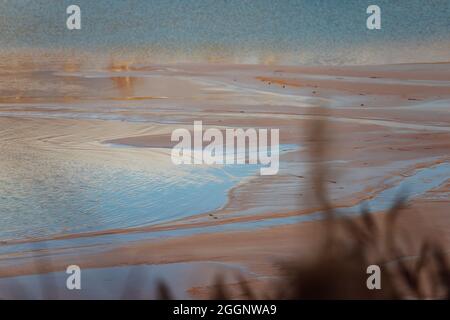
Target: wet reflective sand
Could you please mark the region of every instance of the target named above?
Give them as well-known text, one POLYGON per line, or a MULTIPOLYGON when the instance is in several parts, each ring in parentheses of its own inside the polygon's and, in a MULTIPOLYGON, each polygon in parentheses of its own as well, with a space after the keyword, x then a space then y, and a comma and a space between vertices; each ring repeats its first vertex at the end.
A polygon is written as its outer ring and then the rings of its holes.
POLYGON ((110 63, 100 68, 88 68, 81 63, 65 61, 58 64, 1 65, 0 72, 0 238, 3 244, 0 274, 15 275, 36 273, 28 259, 36 249, 47 251, 53 263, 44 267, 47 272, 61 269, 68 262, 78 262, 89 267, 111 267, 121 263, 133 264, 125 253, 126 248, 166 247, 165 241, 188 238, 192 246, 185 255, 176 244, 164 257, 147 254, 142 255, 140 262, 161 263, 200 259, 192 252, 202 252, 201 260, 246 263, 239 255, 234 256, 226 239, 216 247, 222 258, 214 258, 195 235, 220 236, 239 231, 249 249, 259 237, 269 237, 273 229, 301 221, 308 222, 320 208, 310 195, 313 184, 309 153, 315 143, 308 130, 313 120, 328 120, 333 136, 325 160, 332 170, 328 179, 334 203, 340 207, 356 207, 365 199, 377 211, 384 211, 405 175, 418 175, 409 179, 415 185, 425 178, 424 188, 414 188, 414 202, 427 202, 439 207, 448 206, 449 153, 450 147, 449 80, 433 69, 449 69, 448 64, 415 67, 397 66, 390 72, 388 67, 320 69, 294 67, 187 65, 140 66, 124 63, 110 63), (281 144, 300 147, 281 155, 280 174, 270 177, 260 177, 253 166, 209 167, 174 166, 170 159, 169 139, 173 128, 191 126, 194 120, 202 120, 204 125, 218 127, 267 127, 280 129, 281 144), (90 254, 99 255, 97 260, 87 262, 90 254), (328 108, 326 115, 318 111, 320 106, 328 108), (265 232, 254 232, 255 226, 265 232), (21 266, 11 271, 10 265, 21 266))

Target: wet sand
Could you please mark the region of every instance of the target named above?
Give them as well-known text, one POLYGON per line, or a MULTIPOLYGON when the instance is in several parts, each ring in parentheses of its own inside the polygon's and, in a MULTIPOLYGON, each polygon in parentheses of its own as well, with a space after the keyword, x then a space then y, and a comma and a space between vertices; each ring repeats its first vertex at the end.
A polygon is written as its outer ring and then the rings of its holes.
POLYGON ((159 265, 143 265, 88 269, 82 271, 82 277, 81 290, 67 290, 66 285, 67 274, 63 272, 55 272, 42 275, 39 274, 8 278, 0 278, 0 299, 58 299, 69 300, 88 299, 113 300, 122 299, 145 300, 162 298, 159 284, 164 283, 169 289, 168 293, 180 299, 187 299, 191 298, 190 292, 193 287, 202 287, 207 286, 214 281, 217 274, 221 274, 225 283, 234 283, 236 274, 241 274, 245 276, 251 275, 239 266, 210 262, 190 262, 159 265))
MULTIPOLYGON (((318 141, 311 134, 311 125, 317 121, 326 121, 330 135, 326 137, 328 148, 323 160, 330 170, 326 178, 331 199, 336 207, 349 207, 371 198, 394 183, 390 179, 411 175, 418 168, 449 162, 450 140, 450 64, 434 64, 331 68, 212 65, 181 65, 141 67, 123 65, 104 70, 88 71, 79 65, 38 75, 33 71, 23 71, 23 79, 5 87, 7 77, 3 72, 0 108, 0 135, 2 153, 15 156, 1 158, 3 167, 14 170, 15 157, 26 157, 31 154, 38 158, 45 154, 63 161, 77 161, 85 166, 140 170, 173 170, 170 161, 170 134, 174 128, 192 125, 194 120, 202 120, 205 126, 225 127, 257 127, 280 128, 280 143, 299 145, 298 150, 281 155, 281 173, 271 177, 252 176, 245 178, 228 191, 228 199, 222 207, 212 211, 150 224, 75 233, 56 229, 53 234, 44 236, 10 237, 3 239, 0 269, 0 276, 15 276, 64 270, 67 265, 76 264, 83 268, 105 268, 123 265, 158 264, 200 261, 239 264, 254 273, 249 278, 259 284, 277 275, 276 261, 309 253, 320 241, 321 221, 253 228, 248 230, 236 226, 249 222, 310 214, 323 209, 314 197, 314 179, 311 169, 315 159, 310 155, 318 141), (158 232, 166 230, 181 231, 176 234, 159 238, 127 240, 127 235, 158 232), (8 247, 17 244, 30 244, 31 250, 9 251, 8 247), (224 231, 201 232, 203 227, 229 225, 224 231), (36 77, 44 77, 50 88, 35 88, 36 77), (63 248, 55 248, 52 243, 60 240, 69 240, 63 248), (200 230, 186 236, 182 230, 200 230), (101 236, 115 237, 96 243, 101 236), (88 239, 82 247, 77 241, 81 238, 88 239)), ((439 230, 446 242, 450 238, 450 222, 447 217, 449 182, 414 198, 408 212, 427 212, 430 229, 424 229, 419 214, 408 214, 401 225, 412 230, 426 232, 439 230)), ((203 282, 200 287, 192 290, 191 297, 204 297, 208 292, 203 282)), ((12 179, 24 179, 25 172, 12 179)), ((179 176, 188 174, 180 168, 179 176)), ((412 246, 411 255, 418 254, 412 246)))

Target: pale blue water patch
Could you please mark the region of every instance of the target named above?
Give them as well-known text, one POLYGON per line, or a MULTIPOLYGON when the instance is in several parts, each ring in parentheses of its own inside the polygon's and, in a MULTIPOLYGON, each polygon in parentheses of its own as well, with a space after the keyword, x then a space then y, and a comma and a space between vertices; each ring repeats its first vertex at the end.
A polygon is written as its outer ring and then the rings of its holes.
MULTIPOLYGON (((382 191, 372 198, 364 201, 354 206, 345 208, 339 208, 334 211, 336 215, 340 216, 357 215, 362 213, 364 208, 374 213, 388 211, 399 199, 408 199, 410 200, 422 195, 431 190, 438 187, 450 179, 450 162, 445 162, 431 167, 420 169, 410 176, 404 178, 394 177, 384 182, 392 186, 382 191)), ((325 217, 323 212, 318 212, 294 217, 274 219, 267 219, 265 225, 267 226, 280 224, 283 220, 286 224, 291 223, 311 221, 322 219, 325 217)))
POLYGON ((448 0, 434 0, 431 4, 422 0, 378 0, 374 2, 367 0, 348 0, 344 1, 326 0, 201 0, 194 1, 174 0, 136 0, 132 1, 88 0, 76 0, 82 11, 82 29, 79 33, 68 30, 65 25, 67 7, 71 2, 65 1, 33 0, 0 1, 0 45, 3 49, 19 47, 55 48, 106 49, 120 51, 140 49, 156 60, 153 49, 158 48, 168 55, 175 55, 178 61, 191 61, 197 51, 210 51, 224 55, 230 54, 256 56, 262 56, 280 52, 289 52, 294 55, 293 63, 383 63, 409 61, 414 52, 397 53, 392 49, 407 44, 419 49, 428 49, 420 61, 425 62, 448 58, 448 52, 435 57, 428 43, 440 44, 443 53, 450 39, 448 18, 450 11, 448 0), (366 8, 372 4, 380 5, 382 13, 382 29, 378 31, 368 30, 366 26, 366 8))
POLYGON ((160 265, 143 265, 88 269, 82 269, 82 275, 81 290, 67 290, 66 286, 67 274, 63 272, 56 272, 12 277, 0 278, 0 299, 123 299, 125 294, 126 299, 158 299, 159 284, 162 280, 169 288, 176 299, 192 299, 188 292, 189 288, 206 286, 213 283, 217 274, 221 274, 224 278, 225 283, 232 283, 236 281, 236 274, 247 275, 251 274, 248 270, 238 265, 213 262, 193 262, 191 263, 176 263, 160 265))
MULTIPOLYGON (((6 150, 0 157, 1 170, 0 175, 0 240, 47 237, 55 235, 135 227, 155 224, 215 210, 226 204, 228 197, 228 190, 246 178, 259 173, 260 165, 244 165, 204 166, 186 165, 178 170, 137 170, 124 167, 115 167, 92 165, 83 162, 58 160, 52 154, 27 150, 19 155, 14 150, 6 150)), ((294 151, 295 145, 281 145, 280 152, 294 151)))
MULTIPOLYGON (((271 227, 320 220, 325 218, 324 212, 315 212, 315 213, 278 218, 267 218, 262 220, 243 222, 232 222, 224 224, 203 227, 183 228, 151 232, 142 232, 114 235, 51 241, 0 246, 0 253, 21 252, 46 248, 61 249, 61 254, 77 255, 81 252, 97 252, 101 250, 109 250, 111 245, 122 243, 126 241, 134 241, 184 236, 205 233, 211 233, 229 231, 240 231, 271 227)), ((431 190, 438 187, 450 179, 450 163, 446 162, 427 168, 419 169, 410 176, 403 178, 393 178, 385 182, 394 184, 370 199, 351 207, 338 209, 334 213, 340 216, 358 215, 362 213, 362 208, 367 208, 374 213, 386 211, 394 204, 399 197, 406 197, 410 200, 422 195, 431 190)), ((3 258, 2 263, 15 263, 18 259, 7 259, 3 258)), ((24 255, 23 259, 28 258, 24 255)))
POLYGON ((47 236, 63 233, 74 233, 108 229, 134 227, 167 221, 217 209, 227 201, 227 191, 244 178, 256 173, 257 165, 237 165, 218 168, 193 166, 187 169, 188 175, 181 177, 177 177, 168 172, 160 174, 122 169, 82 168, 70 168, 70 182, 64 177, 48 177, 52 180, 38 182, 18 181, 16 184, 4 181, 0 189, 0 239, 47 236))
POLYGON ((450 162, 445 162, 435 166, 418 170, 412 175, 402 179, 399 177, 392 178, 386 181, 387 184, 393 184, 394 186, 379 193, 375 198, 362 202, 361 205, 366 207, 373 211, 383 211, 389 209, 399 197, 403 197, 414 198, 423 194, 439 186, 449 179, 450 179, 450 162))

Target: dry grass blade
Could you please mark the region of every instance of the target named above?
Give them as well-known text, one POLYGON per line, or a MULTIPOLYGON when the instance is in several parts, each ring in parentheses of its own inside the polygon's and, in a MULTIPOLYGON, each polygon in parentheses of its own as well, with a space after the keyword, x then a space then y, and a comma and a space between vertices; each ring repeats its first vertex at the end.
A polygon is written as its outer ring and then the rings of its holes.
POLYGON ((249 285, 247 280, 243 277, 241 273, 239 273, 237 277, 238 277, 238 280, 242 294, 245 299, 251 300, 255 300, 256 298, 256 296, 253 291, 249 285))
POLYGON ((174 298, 169 288, 163 281, 159 281, 157 285, 157 299, 160 300, 173 300, 174 298))
POLYGON ((214 287, 213 300, 226 300, 230 298, 230 296, 226 288, 226 287, 223 276, 221 275, 217 275, 214 282, 214 287))

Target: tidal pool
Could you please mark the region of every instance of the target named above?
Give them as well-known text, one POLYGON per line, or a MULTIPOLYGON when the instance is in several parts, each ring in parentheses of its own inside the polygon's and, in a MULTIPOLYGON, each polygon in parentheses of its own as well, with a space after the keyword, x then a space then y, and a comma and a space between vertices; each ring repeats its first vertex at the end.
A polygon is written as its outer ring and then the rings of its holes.
MULTIPOLYGON (((31 148, 5 149, 0 156, 0 232, 0 240, 4 240, 47 237, 57 235, 141 226, 155 224, 215 210, 226 204, 229 190, 245 179, 259 173, 260 165, 255 165, 193 166, 185 165, 178 169, 170 163, 170 157, 164 160, 166 169, 157 168, 157 161, 154 168, 127 167, 127 162, 122 165, 110 165, 109 161, 92 163, 83 159, 61 159, 57 152, 31 148)), ((281 145, 281 152, 293 151, 296 146, 281 145)), ((128 150, 123 150, 122 154, 128 155, 128 150)))

